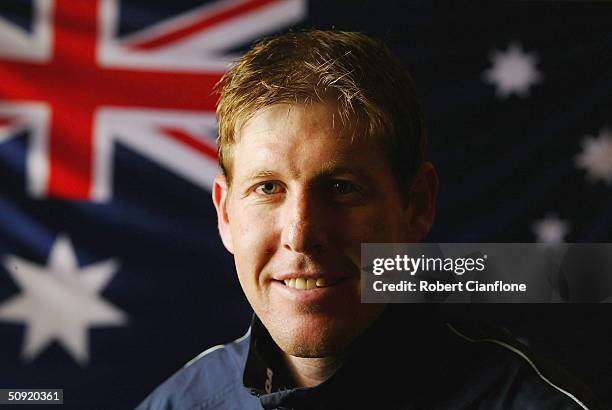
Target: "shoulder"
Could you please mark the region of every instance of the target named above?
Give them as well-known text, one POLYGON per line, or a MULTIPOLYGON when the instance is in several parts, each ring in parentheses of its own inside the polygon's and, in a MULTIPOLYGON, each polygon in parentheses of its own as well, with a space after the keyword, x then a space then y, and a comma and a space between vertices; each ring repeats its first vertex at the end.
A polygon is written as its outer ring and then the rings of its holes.
POLYGON ((491 408, 501 405, 505 408, 516 409, 532 408, 545 409, 596 409, 600 408, 589 390, 580 382, 553 362, 544 359, 534 354, 524 345, 502 330, 493 328, 479 329, 446 324, 446 328, 455 347, 452 351, 462 351, 465 355, 462 365, 466 369, 472 369, 471 389, 467 389, 472 395, 471 400, 476 400, 491 408))
POLYGON ((158 387, 138 406, 136 410, 179 409, 203 409, 226 408, 244 408, 241 402, 245 403, 254 398, 244 389, 242 381, 244 362, 248 353, 250 334, 250 330, 244 336, 228 344, 214 346, 201 353, 158 387), (227 403, 228 399, 233 402, 231 406, 227 403))

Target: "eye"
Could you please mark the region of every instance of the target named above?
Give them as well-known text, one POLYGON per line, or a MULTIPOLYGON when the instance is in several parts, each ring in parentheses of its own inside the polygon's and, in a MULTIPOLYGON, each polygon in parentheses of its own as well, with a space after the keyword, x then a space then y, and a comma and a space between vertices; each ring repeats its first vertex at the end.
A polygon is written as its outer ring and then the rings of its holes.
POLYGON ((345 195, 353 193, 358 191, 357 187, 352 182, 345 180, 336 180, 332 182, 332 187, 336 194, 345 195))
POLYGON ((278 182, 274 181, 267 181, 258 185, 255 190, 258 193, 264 195, 269 195, 276 194, 282 192, 282 188, 280 184, 278 182))

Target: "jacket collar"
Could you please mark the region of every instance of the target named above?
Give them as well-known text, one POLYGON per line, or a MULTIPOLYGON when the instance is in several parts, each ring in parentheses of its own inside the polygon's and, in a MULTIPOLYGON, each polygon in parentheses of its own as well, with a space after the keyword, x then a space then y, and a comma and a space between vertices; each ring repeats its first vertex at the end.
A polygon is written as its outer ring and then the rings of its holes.
POLYGON ((340 369, 326 381, 312 388, 297 387, 289 373, 279 349, 257 316, 253 316, 249 349, 243 376, 244 386, 253 394, 259 397, 263 407, 267 409, 287 407, 333 407, 333 403, 341 403, 345 404, 353 398, 357 400, 365 389, 375 389, 388 392, 400 378, 402 386, 411 385, 417 389, 422 380, 423 372, 418 369, 425 366, 426 349, 430 348, 431 334, 435 325, 436 305, 401 305, 387 305, 379 319, 354 342, 350 353, 340 369), (410 378, 415 378, 414 383, 408 383, 410 378), (408 367, 411 371, 405 372, 408 367))

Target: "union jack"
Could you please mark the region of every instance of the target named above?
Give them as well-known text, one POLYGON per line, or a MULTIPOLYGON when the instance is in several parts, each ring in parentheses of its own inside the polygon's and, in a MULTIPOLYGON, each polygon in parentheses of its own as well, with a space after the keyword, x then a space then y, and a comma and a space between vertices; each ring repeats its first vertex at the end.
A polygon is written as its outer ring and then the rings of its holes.
POLYGON ((27 192, 32 196, 104 202, 113 198, 113 154, 116 143, 123 144, 203 188, 209 188, 217 171, 215 137, 214 98, 211 89, 235 56, 228 51, 261 35, 275 31, 303 18, 306 12, 305 0, 224 0, 203 5, 125 35, 119 34, 120 0, 34 0, 31 27, 23 27, 0 17, 0 144, 24 129, 31 131, 26 163, 27 192))

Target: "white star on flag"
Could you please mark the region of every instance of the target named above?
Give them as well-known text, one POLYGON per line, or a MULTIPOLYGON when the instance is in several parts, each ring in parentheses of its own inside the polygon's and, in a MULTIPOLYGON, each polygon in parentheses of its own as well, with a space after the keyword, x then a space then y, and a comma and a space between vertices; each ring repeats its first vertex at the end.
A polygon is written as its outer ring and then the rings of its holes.
POLYGON ((490 57, 493 66, 482 74, 485 82, 494 84, 496 87, 496 93, 499 98, 505 98, 514 93, 521 97, 528 95, 530 87, 534 84, 540 82, 542 75, 536 68, 537 58, 536 54, 523 52, 521 45, 513 42, 505 52, 498 50, 493 51, 490 57))
POLYGON ((603 129, 600 133, 598 137, 592 137, 588 136, 584 138, 581 143, 582 147, 582 152, 575 157, 575 163, 577 167, 587 170, 588 179, 592 182, 596 182, 600 179, 607 183, 608 185, 612 185, 612 135, 609 129, 603 129))
POLYGON ((548 214, 545 218, 534 222, 532 226, 533 231, 536 236, 536 241, 540 243, 553 244, 563 243, 565 236, 570 232, 570 226, 568 222, 560 219, 555 214, 548 214))
POLYGON ((53 341, 57 341, 81 366, 89 361, 89 351, 88 328, 95 326, 122 325, 127 322, 127 315, 100 297, 99 293, 104 289, 118 269, 119 261, 112 259, 79 268, 70 239, 66 236, 60 235, 53 245, 49 255, 47 266, 40 266, 15 256, 10 255, 4 258, 4 266, 23 292, 0 305, 0 320, 12 322, 25 323, 27 327, 22 348, 22 359, 30 362, 38 355, 53 341))

